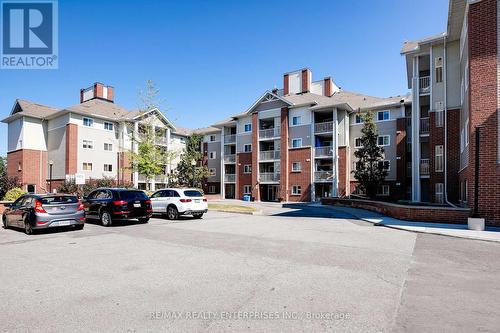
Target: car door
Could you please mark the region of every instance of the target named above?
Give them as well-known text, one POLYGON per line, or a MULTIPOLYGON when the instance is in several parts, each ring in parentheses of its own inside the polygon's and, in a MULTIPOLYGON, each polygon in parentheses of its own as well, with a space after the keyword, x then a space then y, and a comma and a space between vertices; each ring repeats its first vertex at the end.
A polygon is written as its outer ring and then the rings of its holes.
POLYGON ((150 197, 152 208, 154 213, 163 212, 160 198, 161 199, 163 192, 165 192, 164 190, 160 190, 156 192, 150 197))
POLYGON ((99 192, 98 189, 97 191, 91 192, 84 201, 84 207, 86 212, 86 216, 89 217, 96 217, 96 209, 95 200, 96 196, 99 192))
POLYGON ((163 190, 160 195, 158 199, 158 203, 159 211, 164 212, 166 213, 168 205, 169 205, 171 199, 171 195, 169 194, 173 191, 169 190, 163 190))
POLYGON ((20 210, 19 219, 19 225, 24 228, 24 224, 25 216, 29 215, 31 213, 32 205, 34 198, 31 196, 26 196, 22 203, 22 204, 19 209, 20 210))
POLYGON ((19 222, 20 208, 25 198, 25 196, 18 198, 10 207, 7 213, 6 211, 6 213, 7 223, 11 226, 19 226, 19 222))

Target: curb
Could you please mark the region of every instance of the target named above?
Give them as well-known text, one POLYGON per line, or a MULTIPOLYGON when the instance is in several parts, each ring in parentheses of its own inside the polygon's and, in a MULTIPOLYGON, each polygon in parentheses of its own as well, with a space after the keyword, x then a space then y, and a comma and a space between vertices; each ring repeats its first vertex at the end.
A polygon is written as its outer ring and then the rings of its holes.
POLYGON ((209 209, 209 211, 213 211, 222 212, 238 214, 249 215, 262 215, 262 211, 246 212, 238 211, 234 211, 226 209, 209 209))

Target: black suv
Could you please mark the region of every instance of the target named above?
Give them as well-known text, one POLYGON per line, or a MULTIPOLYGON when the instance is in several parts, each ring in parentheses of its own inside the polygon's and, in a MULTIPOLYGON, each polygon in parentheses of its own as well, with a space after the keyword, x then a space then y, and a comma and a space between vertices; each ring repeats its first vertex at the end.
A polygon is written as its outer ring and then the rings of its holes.
POLYGON ((102 226, 110 226, 114 222, 118 220, 128 220, 137 219, 142 223, 147 223, 152 215, 152 210, 151 201, 147 195, 142 191, 138 190, 132 190, 120 188, 99 188, 90 193, 88 196, 84 197, 83 203, 85 208, 87 219, 100 219, 102 226))

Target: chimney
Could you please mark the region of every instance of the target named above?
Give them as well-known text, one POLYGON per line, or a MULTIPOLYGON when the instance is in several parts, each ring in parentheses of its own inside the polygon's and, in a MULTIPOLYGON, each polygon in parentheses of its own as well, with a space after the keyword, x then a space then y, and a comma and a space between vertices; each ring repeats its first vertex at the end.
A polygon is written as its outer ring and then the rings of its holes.
POLYGON ((289 76, 288 74, 284 74, 284 83, 283 87, 284 91, 284 95, 288 95, 289 93, 289 76))
POLYGON ((331 77, 328 77, 324 78, 324 96, 331 97, 333 94, 332 83, 332 81, 331 77))
POLYGON ((80 103, 82 103, 94 99, 99 99, 107 101, 113 103, 114 101, 114 88, 111 86, 107 86, 101 83, 97 82, 92 85, 92 86, 85 89, 80 89, 80 103))
POLYGON ((308 69, 303 69, 301 73, 302 89, 302 93, 310 92, 311 76, 312 78, 311 71, 308 69))

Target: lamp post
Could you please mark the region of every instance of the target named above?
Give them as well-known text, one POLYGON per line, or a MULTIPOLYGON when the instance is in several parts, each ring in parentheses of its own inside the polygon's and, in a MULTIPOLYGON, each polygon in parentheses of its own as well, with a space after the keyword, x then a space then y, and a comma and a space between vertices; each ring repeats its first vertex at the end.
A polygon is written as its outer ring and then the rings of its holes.
POLYGON ((52 170, 54 162, 55 161, 51 160, 49 162, 49 192, 52 193, 52 170))
POLYGON ((191 161, 191 165, 193 169, 192 172, 193 170, 192 181, 192 186, 194 189, 195 185, 195 174, 196 160, 193 158, 191 161))

